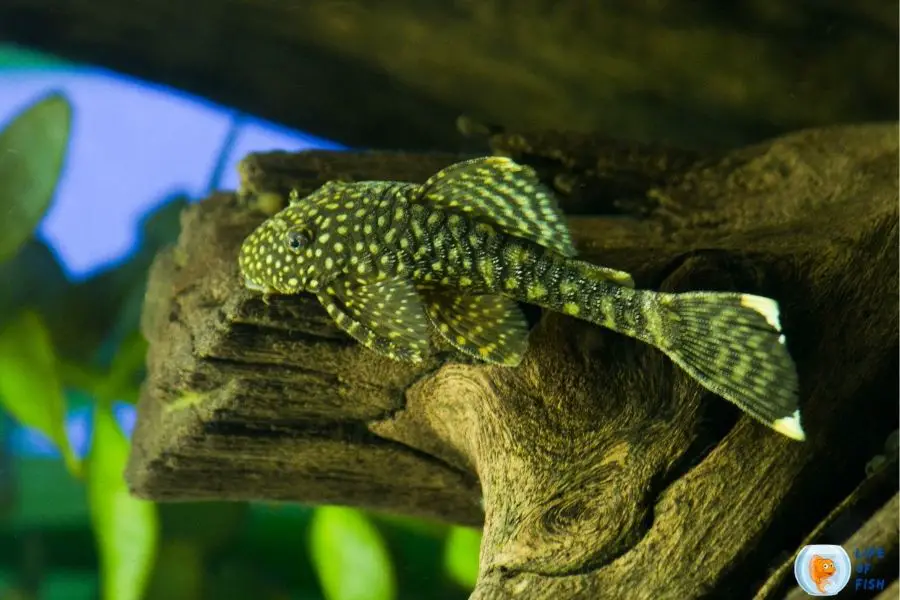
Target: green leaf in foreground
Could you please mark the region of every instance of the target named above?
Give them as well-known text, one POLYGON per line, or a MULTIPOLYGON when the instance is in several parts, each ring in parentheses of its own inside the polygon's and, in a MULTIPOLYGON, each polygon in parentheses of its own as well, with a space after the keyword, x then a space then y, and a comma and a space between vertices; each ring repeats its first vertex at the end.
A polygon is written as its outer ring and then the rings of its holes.
POLYGON ((387 547, 379 531, 369 519, 360 511, 346 507, 327 506, 317 508, 312 519, 310 537, 312 560, 325 596, 329 600, 393 600, 396 595, 395 573, 387 547))
POLYGON ((0 402, 21 424, 38 430, 54 443, 61 452, 67 467, 72 474, 79 475, 80 465, 69 443, 65 430, 66 400, 59 376, 57 361, 50 336, 40 316, 32 312, 24 312, 5 326, 0 333, 0 402))
POLYGON ((445 567, 451 578, 470 591, 474 589, 478 574, 480 545, 482 536, 480 531, 466 527, 453 527, 447 537, 444 557, 445 567))
POLYGON ((107 373, 97 384, 94 390, 95 395, 100 399, 107 402, 122 400, 136 402, 140 385, 138 376, 143 370, 145 366, 147 347, 147 342, 141 333, 135 330, 120 343, 107 373))
POLYGON ((104 600, 140 600, 143 596, 155 563, 159 537, 159 517, 154 503, 131 497, 123 475, 129 451, 129 442, 119 428, 106 404, 98 402, 94 409, 93 439, 88 465, 88 496, 93 526, 101 562, 101 583, 104 600))
POLYGON ((48 209, 62 170, 70 136, 72 108, 67 99, 59 93, 53 93, 33 104, 15 116, 6 128, 0 132, 0 263, 12 257, 23 243, 30 237, 48 209))

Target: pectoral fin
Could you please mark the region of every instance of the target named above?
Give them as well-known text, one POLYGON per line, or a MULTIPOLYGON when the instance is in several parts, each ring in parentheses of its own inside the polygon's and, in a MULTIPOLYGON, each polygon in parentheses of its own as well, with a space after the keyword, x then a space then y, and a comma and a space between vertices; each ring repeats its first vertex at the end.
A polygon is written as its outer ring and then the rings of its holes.
POLYGON ((528 328, 525 318, 516 302, 503 296, 487 295, 461 295, 451 291, 431 289, 421 291, 426 313, 439 333, 454 347, 464 353, 485 362, 510 366, 518 366, 527 348, 528 328))
POLYGON ((360 284, 357 280, 348 278, 336 282, 318 295, 320 301, 339 327, 366 347, 382 355, 399 360, 420 362, 429 349, 429 323, 416 288, 408 280, 397 278, 360 284))

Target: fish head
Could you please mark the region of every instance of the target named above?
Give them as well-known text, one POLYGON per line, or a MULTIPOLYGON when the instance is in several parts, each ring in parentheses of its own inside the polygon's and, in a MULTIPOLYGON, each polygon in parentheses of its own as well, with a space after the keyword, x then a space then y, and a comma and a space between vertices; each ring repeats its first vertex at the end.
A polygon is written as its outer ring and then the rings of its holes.
POLYGON ((330 199, 331 186, 326 185, 317 192, 301 201, 293 197, 289 206, 259 225, 243 242, 239 254, 239 267, 246 288, 265 294, 295 294, 303 292, 317 293, 340 274, 347 261, 347 250, 342 244, 336 243, 335 237, 328 232, 336 210, 325 208, 333 203, 320 201, 330 199))
POLYGON ((833 560, 817 555, 813 555, 811 563, 811 569, 815 577, 825 577, 835 574, 836 568, 833 560))

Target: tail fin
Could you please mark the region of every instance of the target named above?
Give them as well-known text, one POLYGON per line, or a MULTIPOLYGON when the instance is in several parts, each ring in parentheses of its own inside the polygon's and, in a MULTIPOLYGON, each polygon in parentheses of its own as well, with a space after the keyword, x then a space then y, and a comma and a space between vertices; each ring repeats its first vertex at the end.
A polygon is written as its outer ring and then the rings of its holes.
POLYGON ((740 293, 692 292, 677 294, 661 294, 659 300, 666 331, 666 342, 661 349, 676 363, 708 389, 732 402, 754 418, 790 438, 801 441, 806 438, 801 425, 798 403, 798 381, 795 365, 785 346, 780 324, 778 303, 768 298, 740 293))

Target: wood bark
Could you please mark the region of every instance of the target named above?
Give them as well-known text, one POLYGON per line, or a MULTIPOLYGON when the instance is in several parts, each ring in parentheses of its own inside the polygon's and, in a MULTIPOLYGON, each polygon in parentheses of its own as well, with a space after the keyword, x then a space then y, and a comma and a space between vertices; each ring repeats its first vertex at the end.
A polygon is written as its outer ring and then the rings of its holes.
POLYGON ((534 312, 529 352, 520 368, 475 365, 442 346, 421 366, 375 356, 339 332, 312 296, 275 297, 269 306, 242 287, 235 256, 242 240, 265 216, 252 199, 317 186, 329 178, 421 180, 459 157, 442 155, 301 153, 253 155, 244 162, 242 194, 218 194, 185 210, 179 244, 159 256, 150 275, 143 326, 151 347, 127 478, 135 494, 158 500, 273 500, 348 504, 484 527, 479 579, 472 598, 783 598, 794 581, 787 562, 807 540, 882 544, 897 563, 897 483, 895 460, 865 482, 865 465, 898 425, 897 125, 877 124, 804 131, 719 156, 694 157, 641 147, 624 148, 576 135, 495 136, 494 148, 534 166, 561 191, 563 208, 578 207, 570 223, 583 258, 632 273, 639 287, 675 291, 702 289, 739 290, 778 298, 789 347, 798 365, 807 442, 795 443, 762 427, 703 389, 654 348, 560 314, 534 312))
POLYGON ((425 2, 405 0, 193 0, 189 8, 173 0, 5 0, 0 3, 0 40, 14 41, 186 91, 276 122, 359 147, 460 149, 465 145, 452 126, 459 112, 515 128, 602 131, 619 139, 668 140, 681 145, 728 148, 799 128, 870 119, 897 119, 897 80, 884 74, 898 72, 896 6, 883 0, 784 0, 661 2, 657 0, 462 0, 454 2, 425 2))

